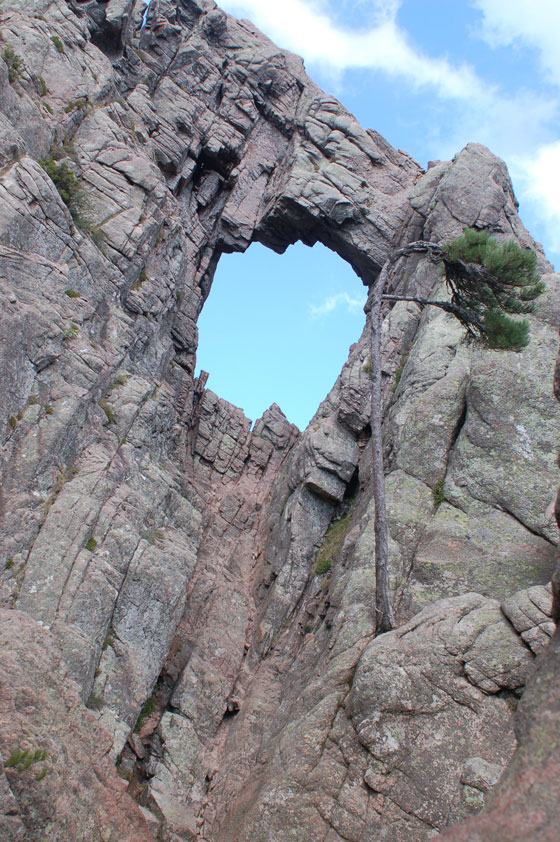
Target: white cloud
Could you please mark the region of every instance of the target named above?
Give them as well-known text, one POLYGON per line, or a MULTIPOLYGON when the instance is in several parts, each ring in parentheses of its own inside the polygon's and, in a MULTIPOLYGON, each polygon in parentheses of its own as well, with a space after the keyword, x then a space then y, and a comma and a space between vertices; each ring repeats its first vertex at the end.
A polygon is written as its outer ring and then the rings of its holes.
POLYGON ((345 308, 348 313, 356 313, 363 310, 366 300, 365 292, 362 297, 353 297, 346 292, 340 292, 324 299, 322 303, 316 306, 310 305, 310 312, 313 318, 318 318, 329 315, 339 308, 345 308))
MULTIPOLYGON (((397 24, 397 14, 402 0, 346 0, 351 7, 368 7, 375 24, 364 30, 349 30, 337 25, 329 15, 326 0, 284 0, 280 11, 276 0, 222 0, 222 6, 231 13, 248 17, 280 46, 302 55, 304 59, 335 75, 352 68, 368 68, 400 81, 409 89, 433 91, 435 106, 445 100, 447 109, 453 102, 461 112, 446 114, 444 135, 440 143, 435 139, 439 124, 430 124, 432 111, 428 105, 426 121, 428 131, 434 132, 433 157, 447 157, 472 139, 487 144, 500 155, 508 157, 541 140, 546 127, 554 116, 558 105, 549 97, 527 90, 508 96, 496 86, 488 83, 468 64, 455 65, 446 58, 429 56, 414 48, 407 33, 397 24)), ((481 5, 494 3, 500 6, 499 0, 475 0, 481 5)), ((511 0, 514 5, 525 0, 511 0)))
POLYGON ((558 45, 560 29, 560 3, 556 0, 491 0, 475 0, 475 4, 483 13, 483 35, 491 46, 508 46, 518 43, 534 48, 539 52, 542 67, 551 82, 560 86, 560 51, 558 45))
POLYGON ((532 158, 516 158, 512 160, 511 165, 512 173, 521 186, 520 195, 523 201, 529 205, 536 218, 540 219, 547 234, 548 245, 555 252, 560 252, 560 140, 556 142, 542 146, 532 158))
POLYGON ((314 0, 283 0, 281 11, 276 0, 222 0, 221 5, 226 11, 247 17, 281 47, 297 53, 307 61, 329 67, 333 72, 354 68, 368 68, 381 71, 395 77, 400 77, 415 88, 428 86, 436 89, 440 97, 465 99, 481 94, 486 87, 469 65, 454 66, 446 58, 433 58, 417 51, 410 43, 405 31, 397 26, 396 16, 400 3, 393 0, 380 0, 374 5, 376 24, 365 31, 348 30, 336 25, 329 16, 325 6, 314 0))
POLYGON ((538 148, 546 140, 550 140, 550 126, 558 114, 559 104, 557 99, 536 96, 533 92, 525 90, 511 96, 488 93, 465 104, 457 103, 453 110, 450 104, 446 108, 444 128, 441 138, 432 141, 435 156, 446 159, 452 156, 469 141, 479 142, 487 146, 496 154, 505 159, 509 163, 515 157, 526 155, 528 150, 538 148))

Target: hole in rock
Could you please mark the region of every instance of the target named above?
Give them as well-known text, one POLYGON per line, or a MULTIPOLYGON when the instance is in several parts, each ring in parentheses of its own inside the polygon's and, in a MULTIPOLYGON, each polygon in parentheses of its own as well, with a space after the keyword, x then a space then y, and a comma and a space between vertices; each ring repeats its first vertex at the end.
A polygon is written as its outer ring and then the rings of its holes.
POLYGON ((355 498, 359 488, 359 471, 358 467, 356 467, 352 476, 346 487, 344 495, 343 502, 346 503, 352 502, 355 498))
POLYGON ((319 244, 311 248, 297 243, 280 256, 259 244, 254 244, 243 254, 222 255, 215 274, 212 288, 199 319, 199 346, 197 356, 197 369, 209 372, 208 387, 220 397, 241 408, 254 423, 272 403, 277 403, 291 422, 303 430, 334 384, 348 355, 350 345, 359 339, 365 322, 366 289, 351 267, 335 253, 319 244))

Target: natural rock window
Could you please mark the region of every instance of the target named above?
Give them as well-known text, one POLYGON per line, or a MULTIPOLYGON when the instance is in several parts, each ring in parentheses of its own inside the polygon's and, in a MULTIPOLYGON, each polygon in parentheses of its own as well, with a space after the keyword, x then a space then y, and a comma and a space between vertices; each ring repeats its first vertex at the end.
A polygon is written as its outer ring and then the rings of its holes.
POLYGON ((223 255, 217 268, 212 288, 199 320, 198 368, 210 372, 208 387, 221 397, 238 406, 254 421, 275 401, 291 421, 303 430, 333 385, 348 354, 349 345, 358 340, 365 322, 363 307, 366 297, 365 288, 350 266, 333 252, 319 244, 311 249, 298 242, 281 256, 256 243, 244 254, 223 255))

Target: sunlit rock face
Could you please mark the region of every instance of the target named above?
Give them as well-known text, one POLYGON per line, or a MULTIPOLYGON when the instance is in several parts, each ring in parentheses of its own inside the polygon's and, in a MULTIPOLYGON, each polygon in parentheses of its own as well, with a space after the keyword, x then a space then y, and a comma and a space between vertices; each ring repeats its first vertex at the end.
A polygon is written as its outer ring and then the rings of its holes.
MULTIPOLYGON (((14 750, 35 751, 48 742, 61 781, 60 723, 80 716, 75 756, 87 791, 96 760, 87 747, 97 742, 118 764, 139 807, 127 799, 132 839, 281 842, 290 839, 428 841, 442 828, 478 811, 516 747, 512 715, 534 660, 553 632, 550 582, 559 537, 554 517, 560 411, 552 387, 557 341, 559 279, 520 222, 506 166, 476 143, 426 172, 312 84, 299 58, 280 51, 247 21, 237 22, 207 0, 153 1, 142 29, 143 3, 8 2, 3 5, 2 36, 17 57, 0 62, 0 229, 2 428, 1 601, 36 647, 29 662, 4 634, 5 670, 16 684, 0 722, 2 829, 23 840, 88 836, 90 819, 56 798, 45 808, 46 779, 9 761, 14 750), (323 243, 347 260, 368 287, 394 249, 420 237, 443 242, 471 225, 535 249, 548 289, 531 321, 532 342, 522 354, 504 353, 469 344, 452 316, 402 301, 386 311, 383 326, 384 436, 390 530, 390 579, 399 628, 374 640, 373 507, 369 459, 370 384, 369 331, 358 337, 333 388, 304 433, 292 426, 275 404, 254 424, 194 377, 198 318, 222 252, 245 250, 255 240, 280 252, 297 240, 323 243), (40 672, 50 677, 37 693, 61 696, 50 722, 39 722, 25 704, 40 672)), ((400 262, 391 291, 428 296, 442 286, 437 266, 417 256, 400 262)), ((101 840, 121 838, 113 799, 97 822, 101 840)))

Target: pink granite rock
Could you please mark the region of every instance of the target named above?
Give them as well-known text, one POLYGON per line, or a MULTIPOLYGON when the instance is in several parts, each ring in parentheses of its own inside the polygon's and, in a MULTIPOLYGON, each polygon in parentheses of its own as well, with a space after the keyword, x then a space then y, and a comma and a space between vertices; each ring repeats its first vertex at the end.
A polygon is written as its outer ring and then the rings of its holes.
POLYGON ((80 700, 77 687, 69 677, 58 645, 50 633, 34 620, 22 612, 1 610, 0 615, 0 750, 3 761, 3 772, 0 787, 4 809, 0 826, 7 834, 3 839, 33 842, 45 839, 45 834, 55 842, 93 842, 154 842, 148 826, 138 807, 126 792, 127 784, 118 774, 109 758, 111 739, 80 700))

